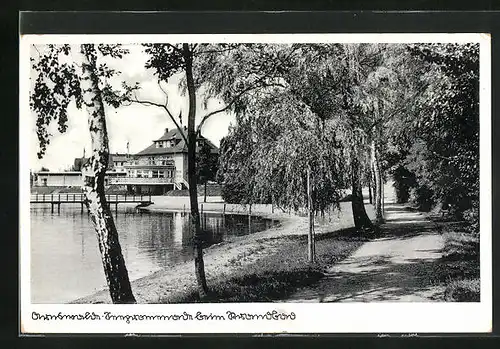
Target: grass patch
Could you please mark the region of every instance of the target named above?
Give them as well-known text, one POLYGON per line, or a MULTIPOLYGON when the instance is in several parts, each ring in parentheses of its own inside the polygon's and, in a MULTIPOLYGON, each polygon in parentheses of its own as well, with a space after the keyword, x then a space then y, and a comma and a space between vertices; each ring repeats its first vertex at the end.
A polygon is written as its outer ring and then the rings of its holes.
POLYGON ((445 300, 451 302, 478 302, 480 299, 480 283, 479 279, 480 273, 479 248, 479 238, 462 230, 453 230, 444 233, 445 244, 443 249, 442 266, 440 273, 441 280, 446 283, 445 300))
MULTIPOLYGON (((207 276, 210 292, 206 299, 200 300, 195 288, 183 291, 162 301, 166 303, 226 302, 267 302, 284 299, 291 294, 298 288, 311 285, 323 277, 325 270, 333 264, 346 258, 362 245, 365 240, 354 234, 346 235, 338 232, 327 237, 323 237, 316 242, 316 255, 317 263, 309 264, 307 260, 307 240, 302 237, 282 237, 273 239, 275 250, 250 264, 242 265, 238 263, 239 259, 246 258, 243 255, 229 261, 235 268, 230 275, 219 275, 211 277, 207 276)), ((253 254, 257 251, 249 251, 253 254)))

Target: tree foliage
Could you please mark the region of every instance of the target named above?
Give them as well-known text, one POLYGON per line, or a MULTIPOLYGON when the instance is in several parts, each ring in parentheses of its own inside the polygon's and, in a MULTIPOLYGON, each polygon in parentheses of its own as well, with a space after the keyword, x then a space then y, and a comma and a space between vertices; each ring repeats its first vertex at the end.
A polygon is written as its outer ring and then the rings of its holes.
POLYGON ((412 124, 407 122, 404 137, 414 137, 415 141, 405 147, 408 152, 405 161, 405 167, 417 177, 417 187, 426 188, 425 192, 433 202, 448 205, 459 216, 477 206, 479 191, 479 46, 475 44, 421 44, 410 46, 409 51, 413 57, 411 64, 417 65, 423 73, 420 76, 420 83, 425 87, 415 100, 415 112, 412 124))
MULTIPOLYGON (((39 143, 38 157, 43 158, 52 135, 49 131, 52 124, 56 121, 58 131, 63 134, 67 129, 69 103, 73 102, 78 109, 82 109, 82 93, 80 85, 80 77, 79 68, 75 63, 71 55, 71 49, 79 49, 67 44, 56 45, 51 44, 33 48, 37 52, 31 59, 32 75, 31 73, 32 87, 30 94, 30 108, 36 115, 37 136, 39 143)), ((101 60, 105 57, 120 58, 129 51, 119 45, 99 44, 93 56, 97 68, 96 74, 99 78, 99 86, 102 92, 104 101, 114 107, 120 106, 120 101, 113 97, 118 95, 108 80, 119 72, 110 68, 106 62, 101 60)))

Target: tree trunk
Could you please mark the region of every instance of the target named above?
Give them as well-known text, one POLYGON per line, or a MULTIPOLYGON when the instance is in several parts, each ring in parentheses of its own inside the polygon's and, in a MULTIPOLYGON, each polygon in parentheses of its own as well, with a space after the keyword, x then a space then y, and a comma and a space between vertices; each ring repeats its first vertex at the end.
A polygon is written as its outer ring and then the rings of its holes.
POLYGON ((194 81, 192 71, 192 53, 188 43, 183 44, 183 52, 185 63, 185 67, 187 86, 189 98, 188 127, 188 178, 191 213, 190 217, 191 221, 190 229, 194 240, 194 250, 195 272, 197 283, 199 296, 201 300, 206 297, 208 290, 205 273, 203 255, 203 247, 204 237, 200 225, 200 218, 198 206, 196 171, 196 136, 195 127, 196 105, 196 99, 194 81))
POLYGON ((360 167, 358 158, 353 154, 351 162, 352 170, 352 207, 353 217, 356 229, 361 230, 373 230, 373 225, 366 212, 363 200, 361 184, 360 177, 360 167))
POLYGON ((314 213, 312 203, 312 199, 311 176, 311 170, 308 165, 307 172, 307 195, 309 224, 308 239, 308 260, 311 264, 315 262, 315 248, 314 244, 315 244, 313 232, 314 230, 314 213))
POLYGON ((373 204, 372 187, 371 183, 372 183, 371 175, 372 177, 371 170, 370 172, 368 182, 369 201, 370 204, 373 204))
POLYGON ((96 52, 93 44, 82 44, 80 49, 82 64, 81 86, 83 101, 87 109, 92 148, 92 154, 89 162, 84 169, 84 191, 86 198, 86 205, 96 230, 104 271, 110 294, 113 303, 136 303, 133 295, 116 228, 109 205, 106 201, 104 182, 109 159, 109 148, 104 107, 96 73, 96 52))
POLYGON ((384 219, 383 218, 382 195, 382 179, 380 165, 378 158, 378 152, 376 144, 374 139, 371 144, 372 165, 374 173, 375 181, 375 203, 376 223, 378 224, 383 223, 384 219))

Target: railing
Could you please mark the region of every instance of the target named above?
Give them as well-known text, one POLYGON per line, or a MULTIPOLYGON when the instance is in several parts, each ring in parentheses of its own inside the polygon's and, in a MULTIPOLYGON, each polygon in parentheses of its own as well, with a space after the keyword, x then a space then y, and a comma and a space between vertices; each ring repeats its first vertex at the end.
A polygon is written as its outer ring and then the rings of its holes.
POLYGON ((115 178, 109 178, 109 183, 112 184, 170 184, 174 182, 173 178, 168 177, 166 178, 160 178, 138 177, 117 177, 115 178))
POLYGON ((172 160, 173 161, 168 161, 164 163, 162 161, 148 162, 150 161, 136 162, 125 163, 123 167, 132 167, 151 166, 158 166, 163 167, 167 166, 170 167, 174 167, 175 165, 174 161, 172 160))
MULTIPOLYGON (((81 203, 85 201, 85 194, 31 194, 30 199, 30 203, 81 203)), ((130 195, 126 194, 122 195, 118 194, 109 194, 105 196, 108 203, 124 203, 131 202, 129 203, 140 202, 151 202, 151 194, 143 195, 130 195)))

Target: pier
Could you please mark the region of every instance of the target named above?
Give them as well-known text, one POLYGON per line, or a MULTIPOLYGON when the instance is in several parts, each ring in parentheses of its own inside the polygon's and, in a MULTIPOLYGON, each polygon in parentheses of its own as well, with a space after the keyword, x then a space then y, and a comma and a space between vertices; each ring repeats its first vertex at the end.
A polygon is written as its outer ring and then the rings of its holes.
MULTIPOLYGON (((85 203, 86 199, 84 194, 69 194, 31 194, 30 199, 30 204, 50 204, 51 206, 52 212, 54 212, 54 207, 57 206, 57 210, 59 213, 61 204, 81 204, 81 212, 83 213, 85 203)), ((110 207, 115 204, 115 209, 116 211, 119 203, 135 203, 142 206, 152 204, 151 195, 132 195, 108 194, 106 197, 106 201, 110 207)))

